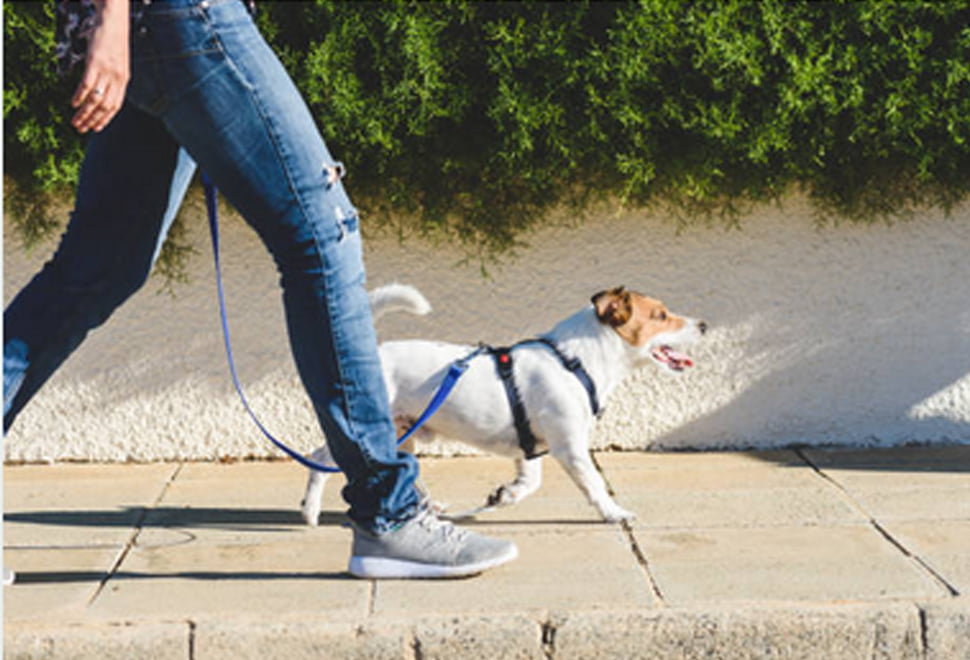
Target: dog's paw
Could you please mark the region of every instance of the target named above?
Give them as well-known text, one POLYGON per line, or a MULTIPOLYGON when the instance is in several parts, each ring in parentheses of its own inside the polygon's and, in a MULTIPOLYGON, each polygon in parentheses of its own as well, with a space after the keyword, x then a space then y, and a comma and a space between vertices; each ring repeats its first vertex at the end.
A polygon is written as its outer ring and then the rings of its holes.
POLYGON ((508 506, 516 503, 519 499, 511 489, 506 485, 501 485, 486 497, 486 506, 491 507, 499 507, 508 506))

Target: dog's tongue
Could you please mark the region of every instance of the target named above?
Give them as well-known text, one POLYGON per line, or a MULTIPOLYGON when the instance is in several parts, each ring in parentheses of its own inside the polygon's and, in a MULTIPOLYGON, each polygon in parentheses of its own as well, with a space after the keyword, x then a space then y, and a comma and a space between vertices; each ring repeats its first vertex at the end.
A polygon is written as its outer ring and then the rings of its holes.
POLYGON ((675 351, 669 346, 664 346, 659 347, 656 352, 662 361, 664 361, 670 368, 678 371, 693 366, 693 362, 691 358, 685 354, 675 351))
POLYGON ((693 366, 693 362, 691 358, 685 354, 671 350, 667 350, 667 355, 671 362, 671 365, 676 369, 682 369, 693 366))

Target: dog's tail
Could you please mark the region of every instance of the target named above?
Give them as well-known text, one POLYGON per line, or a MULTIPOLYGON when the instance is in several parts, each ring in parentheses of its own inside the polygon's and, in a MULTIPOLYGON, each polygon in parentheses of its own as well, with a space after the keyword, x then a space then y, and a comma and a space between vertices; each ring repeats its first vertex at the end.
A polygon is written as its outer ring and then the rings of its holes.
POLYGON ((396 283, 392 283, 377 288, 369 292, 369 297, 373 315, 375 320, 389 312, 402 311, 417 315, 427 315, 431 310, 431 305, 421 293, 413 286, 396 283))

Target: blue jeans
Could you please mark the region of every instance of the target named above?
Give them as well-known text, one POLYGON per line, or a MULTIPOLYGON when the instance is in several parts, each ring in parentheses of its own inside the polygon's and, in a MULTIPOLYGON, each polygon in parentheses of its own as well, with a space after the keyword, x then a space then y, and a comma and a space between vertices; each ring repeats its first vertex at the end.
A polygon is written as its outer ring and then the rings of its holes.
POLYGON ((397 450, 366 289, 357 214, 340 181, 332 177, 333 160, 293 82, 258 32, 241 0, 167 0, 144 6, 132 2, 132 74, 124 107, 105 130, 91 138, 81 170, 74 213, 54 257, 12 302, 4 314, 4 428, 86 335, 144 284, 197 162, 264 241, 280 273, 289 339, 297 368, 335 459, 349 480, 343 493, 352 519, 367 530, 381 532, 412 516, 420 499, 413 485, 418 471, 414 457, 397 450))

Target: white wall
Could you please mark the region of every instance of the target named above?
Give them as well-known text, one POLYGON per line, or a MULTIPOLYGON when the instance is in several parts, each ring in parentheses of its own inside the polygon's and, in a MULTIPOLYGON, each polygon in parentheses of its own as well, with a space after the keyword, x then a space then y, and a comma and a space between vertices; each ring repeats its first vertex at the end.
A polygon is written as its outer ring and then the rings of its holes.
MULTIPOLYGON (((970 440, 970 206, 961 207, 949 220, 935 211, 895 225, 818 227, 806 202, 791 198, 780 208, 766 205, 744 219, 741 232, 700 226, 678 234, 673 223, 644 213, 605 214, 574 228, 552 227, 526 237, 529 244, 482 280, 478 263, 463 263, 457 248, 371 235, 367 257, 371 285, 397 280, 418 285, 436 308, 431 318, 388 317, 378 326, 382 337, 423 337, 498 344, 537 334, 585 303, 594 292, 618 284, 661 298, 675 311, 707 319, 713 330, 692 353, 697 366, 683 377, 670 377, 650 367, 639 373, 611 400, 594 436, 595 447, 656 448, 774 447, 792 444, 890 444, 970 440)), ((93 459, 114 461, 273 455, 272 451, 245 416, 231 388, 221 342, 211 264, 200 214, 190 223, 203 249, 191 262, 192 285, 179 287, 176 299, 157 292, 161 281, 153 280, 104 327, 96 331, 24 411, 4 442, 7 460, 93 459)), ((302 450, 320 443, 316 425, 289 358, 274 267, 255 238, 237 217, 224 220, 224 259, 236 356, 251 401, 270 428, 302 450)), ((7 302, 54 248, 49 244, 26 258, 9 234, 4 246, 4 297, 7 302)), ((464 451, 458 443, 430 446, 432 452, 464 451)))

